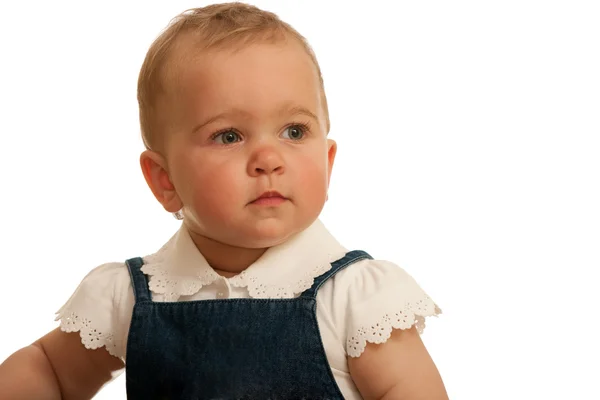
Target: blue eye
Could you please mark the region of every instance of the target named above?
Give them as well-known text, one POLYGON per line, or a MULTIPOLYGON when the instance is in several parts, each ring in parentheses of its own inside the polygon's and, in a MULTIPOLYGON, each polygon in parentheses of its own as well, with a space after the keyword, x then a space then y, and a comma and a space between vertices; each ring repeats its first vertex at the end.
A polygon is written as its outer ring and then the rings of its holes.
POLYGON ((292 125, 288 127, 287 127, 284 132, 284 136, 286 139, 297 140, 301 140, 304 136, 307 129, 304 126, 300 125, 292 125), (286 136, 285 132, 289 132, 286 136))
POLYGON ((217 141, 222 144, 231 144, 237 142, 241 140, 240 136, 235 132, 231 130, 227 130, 229 131, 222 132, 218 134, 213 137, 213 140, 217 141))

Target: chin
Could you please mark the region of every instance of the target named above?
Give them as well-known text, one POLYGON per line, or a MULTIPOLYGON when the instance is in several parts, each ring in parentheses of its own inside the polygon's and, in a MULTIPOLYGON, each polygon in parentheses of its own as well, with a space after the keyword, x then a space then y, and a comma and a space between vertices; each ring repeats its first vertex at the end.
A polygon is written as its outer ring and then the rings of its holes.
POLYGON ((251 248, 267 248, 279 245, 283 243, 289 239, 295 232, 283 232, 279 233, 271 232, 262 232, 249 235, 245 238, 246 245, 242 247, 251 248))
POLYGON ((242 247, 251 248, 266 248, 275 246, 283 243, 289 239, 292 236, 302 230, 295 226, 289 226, 286 224, 274 223, 276 224, 260 224, 252 229, 246 230, 244 237, 240 237, 240 241, 245 243, 242 247))

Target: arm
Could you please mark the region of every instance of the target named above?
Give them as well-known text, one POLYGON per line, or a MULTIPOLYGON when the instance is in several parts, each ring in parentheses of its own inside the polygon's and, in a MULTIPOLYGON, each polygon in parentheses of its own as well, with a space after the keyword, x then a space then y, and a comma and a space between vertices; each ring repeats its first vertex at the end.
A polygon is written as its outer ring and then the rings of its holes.
POLYGON ((100 389, 103 385, 112 379, 112 372, 122 369, 124 365, 120 359, 112 356, 103 348, 95 350, 88 350, 82 345, 79 333, 66 333, 56 329, 29 346, 17 351, 0 365, 0 392, 6 400, 29 399, 50 400, 91 399, 100 389))
POLYGON ((448 396, 438 370, 425 347, 416 329, 413 327, 408 330, 393 329, 391 336, 385 343, 379 344, 368 343, 363 354, 356 358, 349 357, 348 362, 351 376, 364 399, 401 400, 448 400, 448 396))

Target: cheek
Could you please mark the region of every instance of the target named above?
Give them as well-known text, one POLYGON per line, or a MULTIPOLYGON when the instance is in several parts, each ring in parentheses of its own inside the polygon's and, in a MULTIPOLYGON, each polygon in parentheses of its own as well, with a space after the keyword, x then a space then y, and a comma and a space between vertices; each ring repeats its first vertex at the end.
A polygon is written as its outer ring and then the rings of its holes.
POLYGON ((229 160, 229 162, 217 163, 206 161, 199 165, 190 165, 188 176, 189 187, 188 194, 184 201, 195 208, 218 214, 220 210, 224 210, 246 200, 247 194, 245 188, 246 182, 243 181, 243 174, 240 174, 240 166, 234 160, 229 160))
POLYGON ((327 165, 324 157, 317 155, 308 155, 308 156, 297 159, 297 163, 294 167, 298 185, 302 187, 302 191, 314 197, 316 196, 320 197, 324 197, 327 190, 327 165))

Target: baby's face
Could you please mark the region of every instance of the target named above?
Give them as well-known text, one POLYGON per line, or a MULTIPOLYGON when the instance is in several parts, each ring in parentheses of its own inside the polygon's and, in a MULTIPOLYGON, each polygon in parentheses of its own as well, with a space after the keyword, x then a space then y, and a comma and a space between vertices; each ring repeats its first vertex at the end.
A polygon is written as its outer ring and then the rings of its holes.
POLYGON ((317 218, 324 206, 336 149, 334 142, 327 139, 319 81, 315 67, 300 45, 292 41, 281 44, 255 44, 236 52, 224 50, 208 52, 198 61, 190 62, 179 70, 172 106, 177 119, 165 147, 170 177, 183 207, 186 224, 193 232, 230 245, 249 248, 269 247, 278 244, 307 227, 317 218), (258 198, 276 192, 281 195, 265 199, 258 198))

